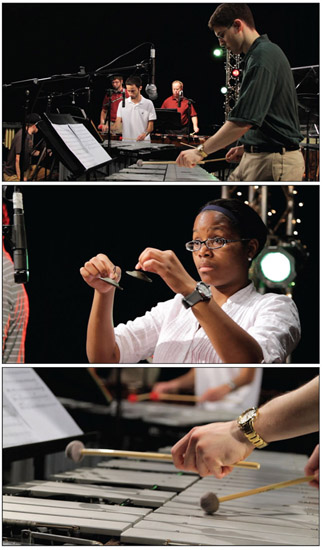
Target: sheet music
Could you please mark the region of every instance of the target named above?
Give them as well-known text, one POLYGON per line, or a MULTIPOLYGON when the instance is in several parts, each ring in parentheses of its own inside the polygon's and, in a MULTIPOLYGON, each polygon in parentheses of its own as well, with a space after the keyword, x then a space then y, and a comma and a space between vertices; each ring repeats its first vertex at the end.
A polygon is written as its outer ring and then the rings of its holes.
POLYGON ((52 124, 52 125, 68 147, 83 165, 87 169, 93 168, 106 162, 112 159, 111 157, 105 150, 96 140, 83 124, 52 124))
POLYGON ((31 367, 3 367, 3 448, 11 447, 33 443, 47 441, 84 434, 51 391, 31 367))

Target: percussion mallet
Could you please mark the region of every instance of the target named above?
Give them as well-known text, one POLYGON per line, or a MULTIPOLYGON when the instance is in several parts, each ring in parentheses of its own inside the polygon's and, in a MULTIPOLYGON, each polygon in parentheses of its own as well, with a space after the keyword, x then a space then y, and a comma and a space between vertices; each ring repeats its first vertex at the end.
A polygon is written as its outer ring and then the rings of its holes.
POLYGON ((249 496, 256 494, 273 490, 280 489, 294 485, 311 481, 316 478, 313 474, 309 476, 307 476, 291 480, 268 485, 249 490, 234 494, 221 497, 217 497, 216 493, 210 492, 203 495, 200 500, 200 506, 207 514, 211 514, 216 512, 219 508, 220 503, 232 500, 249 496))
MULTIPOLYGON (((86 456, 118 457, 123 458, 132 458, 152 460, 171 461, 173 460, 171 454, 151 452, 129 451, 123 450, 101 449, 86 449, 83 443, 78 440, 74 440, 67 445, 65 451, 65 456, 77 463, 81 461, 86 456)), ((254 462, 241 461, 233 465, 233 466, 251 469, 259 469, 261 464, 254 462)))
POLYGON ((137 402, 149 400, 154 401, 158 401, 163 400, 170 401, 199 402, 199 397, 194 395, 174 394, 160 393, 153 391, 149 393, 139 394, 129 394, 127 399, 131 402, 137 402))
MULTIPOLYGON (((173 164, 177 164, 176 161, 144 161, 140 159, 136 162, 137 167, 141 167, 145 165, 159 165, 163 164, 168 165, 173 164)), ((197 165, 202 165, 208 163, 210 163, 227 160, 224 158, 219 158, 217 159, 210 159, 198 162, 197 165)))

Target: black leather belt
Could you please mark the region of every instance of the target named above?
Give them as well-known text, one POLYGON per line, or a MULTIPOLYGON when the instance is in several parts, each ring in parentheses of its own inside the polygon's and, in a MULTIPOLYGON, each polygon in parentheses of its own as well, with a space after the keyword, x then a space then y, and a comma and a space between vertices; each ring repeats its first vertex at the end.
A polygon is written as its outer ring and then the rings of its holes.
POLYGON ((260 153, 264 152, 269 153, 277 153, 284 154, 285 152, 299 150, 299 145, 289 146, 281 147, 283 146, 265 145, 257 146, 244 144, 244 151, 250 153, 260 153))

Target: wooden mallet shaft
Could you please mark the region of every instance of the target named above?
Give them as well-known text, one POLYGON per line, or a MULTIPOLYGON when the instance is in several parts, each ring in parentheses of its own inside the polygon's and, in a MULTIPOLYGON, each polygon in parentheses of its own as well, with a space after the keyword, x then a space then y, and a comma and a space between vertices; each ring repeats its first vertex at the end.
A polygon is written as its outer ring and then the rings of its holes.
MULTIPOLYGON (((151 452, 129 451, 124 450, 102 449, 86 449, 81 441, 75 440, 68 444, 65 450, 65 455, 75 462, 80 462, 84 456, 120 457, 121 458, 133 458, 153 460, 169 461, 173 461, 172 454, 151 452)), ((243 461, 240 461, 232 466, 254 469, 259 469, 260 467, 259 463, 243 461)))
POLYGON ((219 502, 224 502, 252 495, 269 491, 274 490, 285 488, 291 486, 311 481, 316 478, 313 474, 309 476, 307 476, 277 483, 272 484, 245 491, 221 497, 218 497, 219 502))
POLYGON ((200 397, 193 395, 176 394, 160 393, 156 392, 152 391, 152 392, 140 394, 129 394, 128 401, 133 402, 139 402, 148 400, 157 401, 164 400, 190 402, 198 402, 200 397))
POLYGON ((213 492, 209 492, 203 495, 200 500, 200 505, 203 510, 208 514, 213 514, 219 509, 220 503, 225 502, 232 500, 254 495, 256 494, 284 488, 294 485, 311 481, 316 478, 312 475, 272 484, 241 492, 230 495, 219 497, 213 492))
MULTIPOLYGON (((144 165, 158 165, 163 164, 168 165, 173 164, 177 164, 176 161, 143 161, 139 159, 136 164, 137 166, 141 167, 144 165)), ((217 159, 210 159, 198 162, 197 165, 216 162, 226 160, 225 158, 219 158, 217 159)))

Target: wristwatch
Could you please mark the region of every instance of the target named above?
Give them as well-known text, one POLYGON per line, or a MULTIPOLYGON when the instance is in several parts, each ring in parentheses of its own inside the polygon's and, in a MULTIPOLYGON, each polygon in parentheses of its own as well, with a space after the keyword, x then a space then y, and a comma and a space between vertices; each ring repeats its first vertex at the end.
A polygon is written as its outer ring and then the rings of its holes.
POLYGON ((196 148, 196 152, 197 150, 198 152, 202 157, 202 158, 206 158, 208 155, 204 150, 204 146, 205 145, 201 144, 196 148))
POLYGON ((209 301, 212 297, 212 295, 210 287, 211 286, 201 281, 197 283, 196 288, 192 293, 182 298, 182 303, 187 309, 193 306, 197 303, 201 301, 209 301))
POLYGON ((238 426, 249 441, 257 448, 262 449, 268 445, 255 430, 253 424, 259 413, 257 407, 252 407, 243 412, 237 419, 238 426))

